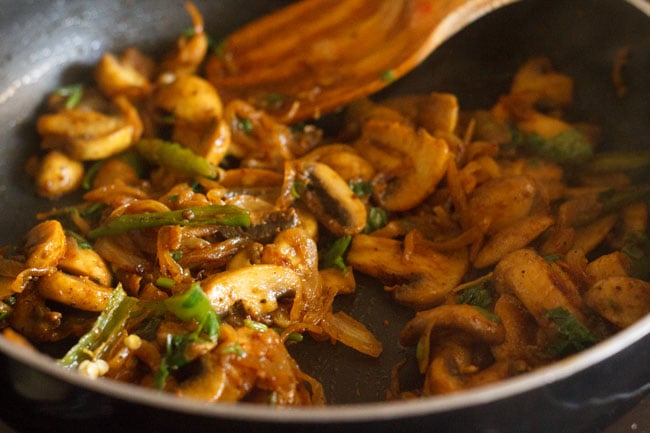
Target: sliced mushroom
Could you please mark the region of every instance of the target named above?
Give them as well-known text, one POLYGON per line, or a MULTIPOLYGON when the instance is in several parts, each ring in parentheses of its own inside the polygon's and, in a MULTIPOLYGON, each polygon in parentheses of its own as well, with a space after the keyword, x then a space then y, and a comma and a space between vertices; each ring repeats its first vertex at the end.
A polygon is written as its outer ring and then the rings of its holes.
POLYGON ((265 112, 256 108, 242 100, 232 100, 225 106, 224 117, 230 127, 232 134, 231 146, 229 152, 234 156, 241 159, 240 167, 281 169, 286 161, 296 158, 292 150, 296 148, 294 135, 290 128, 265 112))
POLYGON ((192 20, 192 31, 190 35, 181 35, 177 41, 175 50, 168 55, 164 60, 161 67, 164 71, 170 71, 177 74, 193 74, 205 57, 207 52, 209 43, 208 36, 204 30, 204 21, 200 12, 192 2, 186 2, 185 6, 192 20))
POLYGON ((526 360, 531 356, 531 352, 530 348, 535 345, 536 334, 538 327, 535 321, 518 299, 509 294, 502 294, 495 303, 494 308, 494 312, 500 319, 505 331, 503 342, 492 346, 491 350, 496 360, 508 361, 519 360, 526 360))
POLYGON ((83 164, 76 160, 72 159, 58 150, 54 150, 47 153, 40 161, 34 178, 36 190, 40 196, 52 199, 58 198, 77 189, 82 184, 84 173, 84 169, 83 164))
POLYGON ((434 138, 423 129, 415 129, 400 123, 375 120, 364 123, 362 136, 354 145, 355 149, 374 166, 378 173, 375 179, 375 198, 382 207, 391 211, 402 211, 410 209, 420 203, 433 192, 445 173, 450 155, 449 147, 444 139, 434 138))
POLYGON ((487 231, 490 235, 529 215, 537 197, 537 189, 533 180, 527 176, 512 176, 510 177, 496 178, 483 183, 473 191, 469 198, 465 216, 467 220, 465 223, 468 227, 490 225, 487 231))
POLYGON ((643 317, 650 312, 650 283, 635 278, 623 276, 613 276, 599 281, 589 288, 584 294, 586 303, 606 319, 620 328, 624 328, 632 324, 643 317))
POLYGON ((411 346, 419 343, 423 345, 421 356, 418 360, 421 372, 426 372, 431 354, 431 344, 437 344, 436 336, 441 338, 441 344, 445 344, 451 340, 457 339, 464 341, 468 338, 474 342, 481 342, 490 345, 503 343, 504 337, 504 328, 497 317, 489 317, 482 311, 472 306, 464 304, 454 305, 449 304, 418 312, 404 327, 400 334, 400 345, 411 346))
POLYGON ((37 285, 38 291, 43 297, 81 310, 97 312, 101 311, 105 308, 114 289, 97 284, 87 277, 78 277, 58 271, 51 274, 39 278, 37 285))
POLYGON ((261 393, 267 398, 272 391, 277 405, 298 405, 313 404, 312 396, 305 385, 306 376, 300 370, 276 332, 272 330, 260 331, 242 327, 235 330, 226 324, 222 327, 219 345, 209 353, 201 357, 198 372, 181 383, 177 392, 181 395, 208 401, 234 402, 256 393, 261 393), (235 346, 239 350, 232 350, 235 346))
POLYGON ((346 257, 348 263, 355 269, 381 280, 388 290, 392 291, 394 297, 397 302, 418 309, 428 308, 441 302, 450 291, 460 282, 468 267, 468 255, 467 250, 463 248, 448 252, 444 254, 433 249, 428 241, 420 240, 409 254, 405 254, 402 241, 361 234, 353 236, 351 245, 346 257))
POLYGON ((325 164, 314 162, 297 161, 287 165, 287 171, 283 187, 283 197, 293 196, 295 190, 299 198, 315 216, 320 223, 337 236, 350 235, 361 232, 367 223, 367 213, 365 205, 350 188, 349 184, 340 177, 335 171, 325 164), (302 186, 296 190, 297 185, 302 186))
POLYGON ((163 110, 173 116, 175 121, 180 119, 182 121, 195 124, 206 124, 222 116, 223 110, 221 100, 215 88, 208 82, 202 78, 194 75, 181 75, 171 80, 170 82, 159 85, 153 95, 153 101, 156 107, 163 110))
POLYGON ((208 297, 213 307, 218 314, 226 314, 237 302, 241 302, 246 313, 256 320, 262 319, 264 315, 277 309, 277 299, 282 296, 295 293, 301 289, 302 280, 298 274, 288 267, 272 265, 261 264, 227 271, 210 276, 201 282, 201 286, 208 297))
POLYGON ((393 98, 386 101, 385 105, 396 110, 408 118, 414 121, 416 125, 424 128, 432 135, 439 133, 454 133, 458 122, 459 108, 457 97, 454 94, 434 92, 426 95, 409 95, 393 98))
POLYGON ((540 235, 553 224, 553 218, 544 214, 539 216, 531 216, 525 217, 502 229, 492 236, 479 252, 473 262, 474 267, 479 268, 486 267, 495 264, 504 256, 510 252, 523 248, 540 235))
POLYGON ((66 242, 66 250, 64 255, 58 263, 58 267, 65 272, 78 276, 85 276, 89 278, 100 285, 108 287, 112 282, 112 275, 108 267, 105 262, 97 252, 90 248, 80 247, 76 239, 67 235, 66 242))
POLYGON ((577 228, 575 232, 575 237, 572 249, 573 248, 582 250, 585 254, 587 254, 597 247, 600 243, 604 241, 615 225, 618 217, 614 214, 610 214, 598 219, 589 225, 577 228))
POLYGON ((573 305, 563 291, 550 263, 531 249, 521 249, 508 254, 496 266, 494 272, 494 280, 496 289, 503 293, 511 293, 518 298, 535 319, 540 326, 547 328, 552 324, 546 314, 550 310, 557 308, 564 308, 580 321, 585 324, 585 318, 583 313, 573 305))
POLYGON ((375 174, 375 168, 351 146, 344 144, 332 144, 320 146, 301 158, 306 161, 320 162, 327 165, 340 175, 340 177, 347 181, 370 181, 375 174))
POLYGON ((313 322, 317 322, 322 313, 329 310, 331 298, 323 297, 322 286, 318 269, 318 250, 315 242, 306 230, 297 227, 282 231, 276 237, 273 243, 265 246, 261 258, 262 263, 287 267, 292 270, 301 278, 302 284, 295 293, 293 305, 290 314, 291 320, 307 322, 306 316, 311 312, 313 322))
POLYGON ((121 152, 129 147, 138 135, 138 125, 134 123, 133 118, 137 113, 125 98, 117 105, 124 114, 115 116, 104 114, 96 111, 83 109, 74 109, 64 110, 57 113, 40 116, 37 122, 37 130, 43 138, 42 148, 60 148, 71 157, 78 160, 94 160, 103 159, 121 152))
POLYGON ((571 104, 573 99, 573 80, 568 76, 555 72, 549 59, 544 57, 537 57, 529 60, 522 66, 518 70, 513 80, 510 93, 522 98, 530 105, 537 103, 542 104, 547 107, 565 107, 571 104))
POLYGON ((61 223, 56 220, 46 220, 32 228, 28 233, 26 237, 25 247, 27 255, 26 263, 28 267, 37 268, 52 268, 56 267, 66 251, 66 236, 61 223))
POLYGON ((585 271, 592 283, 611 277, 621 277, 628 276, 631 268, 631 262, 628 256, 621 252, 615 251, 601 256, 588 263, 585 271))
POLYGON ((110 53, 106 53, 102 57, 96 67, 94 73, 95 79, 99 88, 107 97, 111 98, 120 95, 124 95, 132 99, 138 99, 148 94, 152 90, 152 86, 147 77, 132 65, 124 61, 124 59, 119 59, 110 53))

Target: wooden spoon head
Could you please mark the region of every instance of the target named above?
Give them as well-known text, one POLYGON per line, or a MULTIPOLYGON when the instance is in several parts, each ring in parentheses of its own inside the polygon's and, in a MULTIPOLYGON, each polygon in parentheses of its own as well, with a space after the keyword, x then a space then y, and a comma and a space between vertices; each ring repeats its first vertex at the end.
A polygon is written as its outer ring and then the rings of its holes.
POLYGON ((354 100, 376 92, 413 69, 437 47, 462 28, 486 13, 517 0, 380 0, 303 0, 255 21, 229 36, 219 52, 210 56, 206 65, 207 78, 218 88, 224 100, 243 99, 286 122, 294 122, 308 118, 317 118, 354 100))

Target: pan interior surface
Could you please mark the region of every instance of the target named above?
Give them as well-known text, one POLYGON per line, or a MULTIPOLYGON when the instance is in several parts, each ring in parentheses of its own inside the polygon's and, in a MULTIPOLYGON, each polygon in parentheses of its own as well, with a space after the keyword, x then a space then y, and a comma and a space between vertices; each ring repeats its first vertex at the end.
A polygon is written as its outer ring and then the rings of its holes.
MULTIPOLYGON (((646 2, 575 0, 568 9, 564 0, 521 1, 478 21, 441 47, 417 69, 376 96, 377 99, 403 93, 440 91, 458 94, 461 109, 488 107, 507 90, 514 71, 526 59, 535 55, 547 55, 559 69, 576 79, 576 106, 571 116, 603 125, 604 142, 613 149, 642 149, 650 135, 650 79, 650 28, 646 2), (612 59, 620 48, 628 48, 631 54, 625 69, 628 97, 619 99, 611 82, 612 59)), ((90 80, 92 67, 106 50, 116 52, 135 45, 155 54, 190 24, 179 1, 101 1, 14 2, 0 0, 0 27, 5 35, 0 45, 3 72, 0 76, 0 123, 3 127, 0 145, 0 244, 16 243, 35 221, 34 215, 61 204, 36 198, 24 167, 29 156, 39 148, 34 119, 42 109, 43 95, 64 83, 90 80)), ((388 403, 384 401, 392 367, 405 358, 414 359, 413 353, 397 343, 400 330, 413 312, 395 305, 375 280, 361 278, 357 294, 337 301, 334 309, 343 309, 383 339, 385 353, 378 359, 371 359, 343 346, 306 340, 292 350, 302 369, 322 382, 331 407, 282 410, 247 405, 227 406, 198 404, 126 385, 100 381, 93 382, 58 368, 43 356, 35 356, 0 339, 0 351, 26 365, 66 383, 128 401, 201 416, 291 423, 373 421, 440 413, 512 397, 567 380, 584 370, 595 369, 616 355, 647 340, 650 328, 648 317, 613 338, 570 359, 508 381, 457 395, 388 403)), ((283 1, 249 2, 213 1, 194 1, 206 18, 207 32, 218 39, 252 19, 289 2, 283 1)), ((648 373, 621 368, 629 377, 619 382, 622 388, 611 392, 630 391, 633 399, 647 391, 648 373)), ((402 371, 404 387, 417 386, 421 380, 412 361, 402 371)), ((587 396, 591 392, 584 382, 576 385, 587 396)), ((593 387, 595 392, 605 392, 605 385, 593 387)), ((336 118, 323 121, 336 124, 336 118)))

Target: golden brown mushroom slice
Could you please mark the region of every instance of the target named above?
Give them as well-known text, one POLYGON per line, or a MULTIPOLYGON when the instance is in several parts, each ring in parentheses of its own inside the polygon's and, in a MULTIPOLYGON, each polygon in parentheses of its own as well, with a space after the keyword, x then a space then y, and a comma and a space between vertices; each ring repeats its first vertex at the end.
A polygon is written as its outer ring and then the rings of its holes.
POLYGON ((82 108, 65 109, 56 113, 41 115, 37 122, 37 129, 42 138, 41 146, 45 149, 60 149, 72 158, 83 161, 103 159, 117 154, 129 148, 134 141, 138 139, 142 131, 142 124, 137 111, 133 105, 123 96, 117 96, 113 102, 119 114, 104 113, 90 109, 82 108))
POLYGON ((321 395, 320 384, 303 373, 288 352, 278 333, 271 329, 261 330, 242 327, 235 330, 228 325, 222 325, 219 345, 201 358, 196 373, 180 383, 177 393, 181 395, 207 401, 235 402, 244 398, 254 399, 256 394, 268 401, 273 394, 275 403, 283 406, 317 404, 321 395), (305 383, 307 380, 312 388, 310 393, 305 383))
POLYGON ((624 328, 632 324, 650 312, 650 283, 639 279, 625 276, 612 276, 599 281, 589 288, 584 295, 586 303, 606 319, 620 328, 624 328))
POLYGON ((564 291, 560 279, 555 275, 552 265, 533 250, 528 248, 515 251, 505 256, 496 266, 493 274, 495 286, 499 292, 512 294, 518 298, 535 319, 538 324, 543 327, 549 327, 551 323, 546 313, 556 308, 564 308, 581 322, 585 324, 585 318, 583 313, 571 303, 570 298, 564 291))
POLYGON ((445 173, 450 155, 449 146, 445 140, 433 137, 424 129, 415 129, 402 123, 377 120, 370 120, 363 125, 363 135, 354 145, 355 149, 374 166, 378 173, 375 179, 375 197, 380 206, 390 211, 400 211, 409 210, 420 203, 433 192, 445 173))
POLYGON ((273 265, 260 264, 222 272, 211 276, 202 281, 201 285, 215 311, 219 314, 227 314, 236 302, 241 302, 245 311, 253 318, 257 320, 262 319, 264 315, 277 309, 277 299, 283 295, 300 291, 302 284, 302 279, 297 273, 288 267, 273 265))
POLYGON ((534 180, 530 177, 523 175, 518 175, 492 179, 482 184, 473 191, 469 198, 466 213, 466 223, 468 227, 488 225, 487 234, 494 233, 529 215, 538 198, 538 189, 534 180))
POLYGON ((327 165, 318 162, 296 161, 286 164, 282 197, 278 200, 280 207, 285 207, 296 198, 303 202, 321 224, 337 236, 351 235, 361 232, 367 223, 367 212, 365 204, 356 195, 345 180, 335 171, 327 165))
POLYGON ((404 246, 401 241, 369 235, 360 234, 354 236, 347 256, 347 262, 355 269, 363 273, 380 279, 387 289, 392 291, 395 300, 401 304, 417 309, 428 308, 441 302, 448 293, 460 282, 468 267, 468 253, 464 248, 449 252, 443 253, 434 250, 428 242, 422 240, 418 242, 410 253, 405 255, 404 246))
POLYGON ((26 237, 25 247, 27 254, 27 259, 26 263, 28 267, 39 268, 49 268, 56 267, 66 251, 66 238, 64 230, 60 222, 56 220, 47 220, 32 228, 28 233, 26 237))

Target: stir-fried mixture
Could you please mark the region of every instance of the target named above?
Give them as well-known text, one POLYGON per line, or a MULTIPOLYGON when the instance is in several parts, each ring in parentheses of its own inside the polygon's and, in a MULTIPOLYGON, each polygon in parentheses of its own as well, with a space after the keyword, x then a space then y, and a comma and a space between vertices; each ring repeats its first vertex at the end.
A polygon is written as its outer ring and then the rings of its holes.
POLYGON ((650 188, 639 185, 628 171, 647 161, 635 154, 596 153, 599 131, 594 125, 570 123, 563 114, 572 103, 573 81, 544 58, 533 58, 516 71, 510 92, 484 111, 461 112, 455 95, 440 93, 403 96, 378 103, 363 99, 347 107, 344 128, 329 137, 313 124, 285 124, 244 100, 225 101, 204 74, 206 63, 221 62, 220 47, 204 33, 201 14, 188 4, 194 24, 165 58, 154 59, 133 47, 118 56, 107 52, 96 66, 92 83, 66 86, 53 92, 37 122, 43 152, 28 163, 38 194, 51 199, 82 190, 83 200, 78 206, 60 206, 38 217, 40 222, 27 233, 22 244, 0 248, 0 325, 6 338, 52 354, 59 347, 58 363, 92 377, 102 376, 208 401, 249 401, 281 405, 323 404, 326 399, 319 382, 302 371, 286 347, 308 337, 343 344, 374 358, 381 355, 383 345, 360 321, 332 307, 335 296, 354 296, 356 273, 378 278, 397 303, 414 309, 395 345, 411 346, 424 380, 421 389, 403 390, 395 379, 387 390, 388 399, 449 393, 518 375, 586 348, 628 326, 650 311, 646 201, 650 188))

